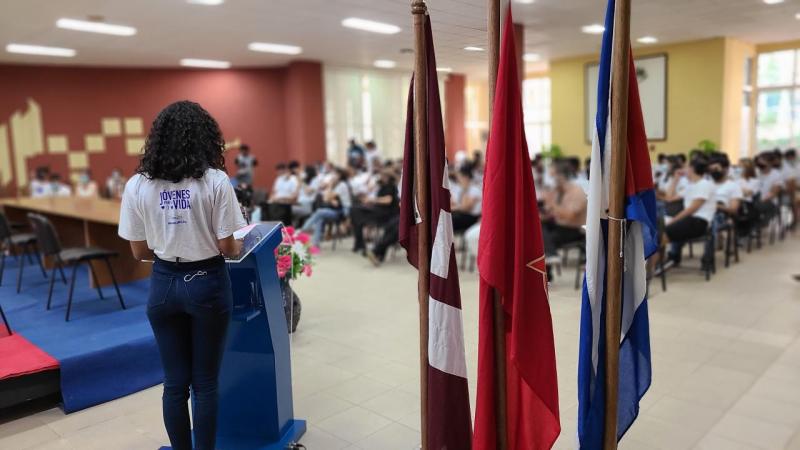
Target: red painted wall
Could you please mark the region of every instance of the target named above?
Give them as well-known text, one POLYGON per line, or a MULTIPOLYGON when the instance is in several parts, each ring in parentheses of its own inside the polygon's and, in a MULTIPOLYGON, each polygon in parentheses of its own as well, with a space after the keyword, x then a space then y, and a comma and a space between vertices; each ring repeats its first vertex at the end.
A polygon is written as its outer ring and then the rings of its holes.
POLYGON ((466 131, 465 127, 466 117, 466 101, 465 97, 466 79, 465 75, 455 74, 450 74, 445 82, 445 118, 446 150, 448 157, 453 158, 456 152, 460 150, 468 150, 466 147, 466 131))
MULTIPOLYGON (((8 123, 13 112, 26 110, 27 98, 33 98, 41 107, 44 135, 54 134, 64 134, 68 137, 70 149, 84 149, 84 135, 101 132, 100 124, 103 117, 143 117, 146 134, 151 122, 162 108, 173 101, 188 99, 200 103, 217 119, 227 141, 238 139, 249 145, 261 163, 256 174, 256 185, 267 186, 272 182, 275 163, 292 159, 307 162, 319 161, 325 158, 322 79, 322 67, 320 63, 302 62, 279 68, 221 70, 138 69, 0 65, 0 123, 8 123)), ((106 141, 106 152, 89 155, 89 164, 95 179, 104 181, 114 167, 121 167, 129 176, 137 165, 138 157, 126 155, 124 137, 108 137, 106 141)), ((67 156, 45 154, 28 159, 28 171, 43 163, 67 176, 67 156)), ((229 173, 233 173, 232 160, 236 152, 232 151, 228 156, 229 173)), ((0 187, 7 196, 12 186, 0 187)))

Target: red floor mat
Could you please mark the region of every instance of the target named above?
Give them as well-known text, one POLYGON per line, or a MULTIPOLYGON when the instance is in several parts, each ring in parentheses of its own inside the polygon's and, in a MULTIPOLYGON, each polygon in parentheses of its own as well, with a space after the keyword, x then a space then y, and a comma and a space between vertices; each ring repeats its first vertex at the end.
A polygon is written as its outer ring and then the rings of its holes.
POLYGON ((12 336, 0 337, 0 380, 7 378, 39 372, 60 367, 58 361, 27 340, 19 334, 13 334, 12 336))

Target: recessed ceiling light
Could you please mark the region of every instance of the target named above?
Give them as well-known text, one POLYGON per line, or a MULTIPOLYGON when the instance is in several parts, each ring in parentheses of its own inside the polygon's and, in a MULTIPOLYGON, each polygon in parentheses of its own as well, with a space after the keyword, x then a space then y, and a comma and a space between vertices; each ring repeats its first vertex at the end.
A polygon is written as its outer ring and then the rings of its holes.
POLYGON ((541 56, 539 54, 535 53, 527 53, 523 55, 523 60, 527 62, 537 62, 541 60, 541 56))
POLYGON ((190 4, 202 5, 211 6, 216 6, 220 5, 224 3, 224 0, 185 0, 190 4))
POLYGON ((227 61, 211 60, 205 59, 185 58, 180 60, 180 65, 187 67, 205 68, 222 69, 226 69, 231 67, 231 63, 227 61))
POLYGON ((638 39, 637 38, 637 42, 644 44, 654 44, 658 42, 658 38, 651 36, 645 36, 638 39))
POLYGON ((136 28, 128 26, 112 24, 101 22, 96 22, 80 20, 65 18, 57 19, 56 26, 59 28, 85 32, 122 36, 134 36, 137 32, 136 28))
POLYGON ((76 53, 75 49, 55 47, 25 44, 11 43, 6 46, 6 51, 10 53, 47 56, 66 57, 74 57, 76 53))
POLYGON ((523 4, 532 4, 536 1, 534 0, 515 0, 516 3, 523 4))
POLYGON ((395 68, 397 64, 395 61, 389 60, 380 59, 374 61, 373 65, 378 68, 389 69, 395 68))
POLYGON ((342 25, 345 27, 365 31, 384 34, 395 34, 401 31, 400 27, 394 25, 358 18, 347 18, 342 21, 342 25))
POLYGON ((765 4, 771 5, 783 3, 786 0, 763 0, 765 4))
POLYGON ((269 43, 257 42, 253 42, 248 45, 249 50, 259 52, 292 55, 297 55, 302 53, 302 48, 298 46, 282 44, 269 43))
POLYGON ((796 19, 799 20, 800 20, 800 13, 797 13, 795 16, 796 19))
POLYGON ((583 33, 592 34, 601 34, 605 31, 605 27, 603 25, 599 24, 590 24, 592 25, 587 25, 582 27, 581 29, 583 33))
POLYGON ((453 71, 453 69, 449 67, 437 67, 437 72, 448 73, 454 72, 453 71))
POLYGON ((468 47, 464 47, 464 49, 465 51, 478 52, 484 51, 484 48, 475 46, 466 46, 468 47))

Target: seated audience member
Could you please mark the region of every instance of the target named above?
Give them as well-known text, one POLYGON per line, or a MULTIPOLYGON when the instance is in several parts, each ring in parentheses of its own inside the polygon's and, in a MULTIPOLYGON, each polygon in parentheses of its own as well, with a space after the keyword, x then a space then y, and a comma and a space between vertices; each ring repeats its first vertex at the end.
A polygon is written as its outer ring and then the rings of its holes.
POLYGON ((480 220, 482 205, 482 192, 481 188, 477 186, 473 178, 473 171, 468 165, 460 169, 456 174, 455 184, 451 183, 451 212, 454 232, 460 233, 465 231, 480 220))
POLYGON ((49 181, 50 173, 49 167, 45 166, 41 166, 36 169, 29 186, 30 196, 34 198, 48 197, 52 195, 51 186, 49 181))
POLYGON ((669 165, 667 156, 663 153, 659 153, 657 156, 657 163, 652 166, 653 178, 656 181, 662 178, 662 176, 669 170, 669 165))
POLYGON ((313 232, 312 243, 317 246, 321 245, 325 224, 338 221, 347 216, 352 205, 352 200, 350 188, 347 182, 347 172, 342 169, 336 169, 335 174, 331 182, 322 192, 318 203, 318 207, 306 221, 302 228, 304 230, 313 232))
POLYGON ((121 199, 127 180, 122 174, 122 170, 118 168, 114 168, 111 173, 106 182, 106 186, 107 194, 109 198, 121 199))
POLYGON ((757 175, 756 169, 754 161, 748 158, 745 158, 740 160, 739 164, 741 173, 740 172, 740 177, 737 181, 743 193, 743 198, 747 201, 752 201, 754 197, 760 191, 760 181, 757 175))
POLYGON ((314 202, 315 202, 319 193, 319 186, 322 179, 318 176, 317 169, 313 166, 306 166, 303 173, 301 185, 297 201, 292 207, 293 220, 297 223, 303 221, 312 214, 314 202))
POLYGON ((568 163, 561 161, 553 165, 551 169, 554 185, 553 189, 544 193, 541 213, 544 245, 546 255, 551 256, 557 255, 557 250, 567 244, 582 241, 584 237, 583 227, 586 220, 587 198, 582 189, 570 178, 571 168, 568 163))
POLYGON ((685 157, 682 155, 676 155, 668 159, 670 165, 667 171, 658 184, 657 189, 657 198, 664 202, 666 213, 669 217, 676 215, 684 208, 683 199, 686 191, 689 185, 689 181, 685 174, 687 172, 684 166, 685 157))
POLYGON ((55 197, 68 197, 72 195, 72 189, 69 184, 64 183, 61 178, 60 174, 56 173, 52 173, 50 176, 50 187, 51 195, 55 197))
POLYGON ((389 169, 384 169, 380 173, 376 195, 368 197, 359 205, 354 205, 351 212, 351 216, 354 238, 353 252, 362 252, 366 250, 364 238, 364 227, 369 224, 375 224, 381 227, 395 218, 399 213, 399 200, 398 185, 393 172, 389 169))
MULTIPOLYGON (((690 163, 689 168, 685 174, 688 180, 688 185, 683 198, 683 210, 666 222, 665 233, 666 239, 673 244, 669 257, 676 265, 680 263, 682 246, 684 242, 701 237, 707 232, 716 212, 715 185, 705 177, 708 171, 708 161, 703 157, 698 157, 690 163)), ((673 183, 670 189, 674 190, 677 183, 673 183)), ((682 169, 680 175, 684 175, 682 169)))
POLYGON ((781 175, 779 171, 774 169, 774 162, 772 153, 763 153, 756 157, 756 165, 758 169, 760 181, 758 195, 758 199, 755 203, 755 205, 765 221, 771 219, 778 211, 778 202, 782 187, 781 175))
POLYGON ((784 182, 786 186, 786 191, 788 196, 789 204, 793 212, 794 221, 793 226, 795 225, 800 217, 800 196, 797 195, 797 190, 800 189, 800 163, 797 163, 796 149, 788 149, 784 154, 784 166, 783 170, 784 176, 784 182))
POLYGON ((715 197, 717 204, 717 210, 726 214, 731 217, 736 217, 742 202, 744 196, 740 185, 728 177, 730 165, 727 155, 722 154, 714 157, 709 167, 709 173, 715 185, 715 197))
POLYGON ((348 182, 353 196, 353 204, 361 204, 367 201, 370 197, 374 197, 378 187, 377 183, 379 168, 374 173, 369 171, 365 168, 361 168, 357 169, 351 169, 351 175, 348 182))
POLYGON ((239 154, 235 157, 236 173, 236 178, 239 183, 243 183, 249 185, 253 185, 254 175, 254 169, 258 164, 258 160, 250 153, 250 147, 246 144, 241 144, 239 147, 239 154))
POLYGON ((472 160, 470 164, 472 175, 473 182, 478 186, 482 187, 483 185, 484 172, 485 162, 485 156, 481 150, 474 150, 472 160))
POLYGON ((292 206, 296 201, 299 195, 300 183, 298 179, 289 169, 288 164, 281 163, 276 166, 277 176, 273 184, 273 188, 268 199, 267 212, 267 220, 276 220, 281 222, 285 225, 291 225, 292 219, 292 206))
POLYGON ((97 183, 91 179, 91 174, 89 169, 84 169, 79 174, 77 183, 75 188, 75 192, 78 197, 98 197, 98 190, 97 183))

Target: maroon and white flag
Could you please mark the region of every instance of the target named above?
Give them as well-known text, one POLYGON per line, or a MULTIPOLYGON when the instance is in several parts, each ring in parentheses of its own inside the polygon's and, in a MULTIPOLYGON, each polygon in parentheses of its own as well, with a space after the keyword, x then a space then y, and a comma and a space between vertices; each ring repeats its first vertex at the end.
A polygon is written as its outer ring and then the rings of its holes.
POLYGON ((470 450, 472 434, 459 283, 450 206, 450 191, 445 155, 444 133, 430 18, 426 16, 425 28, 427 56, 427 123, 429 195, 427 217, 428 223, 420 222, 415 199, 415 172, 413 86, 409 95, 404 162, 401 191, 400 242, 407 252, 409 263, 418 268, 419 258, 430 258, 429 316, 427 386, 427 411, 423 411, 427 426, 427 444, 422 447, 428 450, 470 450), (420 227, 428 227, 431 243, 428 254, 419 255, 418 234, 420 227))

